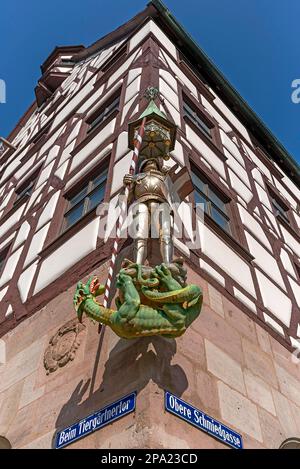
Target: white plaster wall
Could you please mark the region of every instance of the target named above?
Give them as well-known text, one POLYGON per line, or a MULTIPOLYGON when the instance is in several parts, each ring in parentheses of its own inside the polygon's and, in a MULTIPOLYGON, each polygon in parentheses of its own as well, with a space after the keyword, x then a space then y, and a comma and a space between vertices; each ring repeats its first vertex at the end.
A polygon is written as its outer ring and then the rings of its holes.
POLYGON ((202 94, 201 97, 201 101, 203 105, 206 110, 211 116, 215 118, 219 125, 224 131, 226 133, 231 131, 232 129, 230 125, 227 122, 209 102, 202 94))
POLYGON ((12 277, 20 257, 23 247, 21 247, 16 251, 12 254, 10 256, 6 263, 0 279, 0 287, 10 280, 12 277))
POLYGON ((203 158, 207 160, 212 167, 226 180, 226 176, 223 162, 220 159, 204 142, 187 124, 186 126, 186 134, 189 141, 195 148, 203 157, 203 158))
POLYGON ((233 171, 229 168, 228 170, 231 184, 232 187, 246 203, 249 203, 253 197, 252 191, 243 183, 233 171))
POLYGON ((104 84, 103 83, 95 92, 79 107, 78 112, 81 113, 85 113, 87 110, 88 109, 94 105, 98 104, 101 97, 103 93, 104 88, 104 84))
POLYGON ((159 88, 160 92, 165 99, 167 99, 179 112, 179 103, 177 85, 176 86, 176 91, 174 91, 170 85, 163 79, 159 77, 159 88))
POLYGON ((128 85, 133 81, 139 76, 140 76, 142 72, 142 68, 140 67, 136 67, 138 68, 133 68, 129 70, 128 74, 127 83, 128 85))
POLYGON ((3 210, 7 205, 10 200, 11 197, 14 192, 14 188, 12 188, 2 200, 2 202, 0 206, 0 210, 3 210))
POLYGON ((33 237, 24 263, 24 267, 25 267, 34 260, 42 249, 45 241, 50 224, 49 222, 47 225, 46 225, 38 231, 37 232, 33 237))
POLYGON ((129 84, 126 89, 125 98, 125 104, 138 94, 140 91, 140 85, 141 79, 139 75, 138 77, 129 84))
MULTIPOLYGON (((120 86, 123 82, 123 79, 118 82, 118 83, 111 87, 109 91, 105 93, 102 97, 95 102, 95 105, 90 108, 86 116, 86 118, 93 114, 95 110, 101 107, 115 92, 120 86)), ((94 95, 95 94, 91 95, 94 96, 94 95)))
POLYGON ((36 159, 36 154, 34 154, 26 163, 22 165, 20 169, 14 173, 14 175, 18 181, 19 183, 22 179, 23 176, 25 181, 26 178, 27 179, 30 174, 30 170, 32 170, 34 165, 35 157, 36 159))
POLYGON ((286 243, 294 252, 300 259, 300 243, 284 228, 281 224, 281 230, 286 243))
POLYGON ((25 220, 22 224, 20 228, 14 244, 13 249, 14 250, 22 244, 27 238, 30 231, 30 227, 29 223, 25 220))
POLYGON ((288 252, 282 248, 281 247, 280 257, 283 265, 287 272, 291 274, 295 279, 296 277, 296 275, 295 270, 289 256, 288 252))
POLYGON ((262 208, 265 214, 266 220, 267 220, 267 224, 269 227, 277 237, 280 236, 280 232, 279 230, 278 223, 272 211, 268 210, 265 206, 262 205, 262 208))
POLYGON ((284 332, 283 328, 275 321, 270 316, 265 313, 263 313, 264 318, 266 323, 270 325, 274 330, 283 336, 285 335, 284 332))
POLYGON ((66 161, 61 165, 57 169, 54 174, 60 179, 63 181, 64 179, 69 162, 67 161, 66 161))
POLYGON ((98 147, 113 133, 115 127, 116 119, 111 120, 101 131, 97 133, 93 139, 76 154, 73 158, 71 165, 70 171, 72 171, 81 163, 98 147))
POLYGON ((0 238, 15 224, 19 221, 24 210, 24 205, 23 205, 15 212, 3 223, 1 224, 0 229, 0 238))
POLYGON ((69 135, 66 141, 66 145, 67 145, 72 142, 75 138, 77 138, 80 128, 82 124, 82 120, 78 120, 78 122, 76 123, 74 128, 69 135))
POLYGON ((38 204, 39 199, 42 194, 42 193, 45 188, 47 182, 45 182, 37 188, 32 194, 26 206, 25 210, 25 214, 28 212, 29 208, 33 207, 37 202, 38 204))
POLYGON ((219 109, 229 121, 243 136, 252 146, 252 143, 249 135, 247 130, 236 117, 224 103, 217 97, 214 101, 215 106, 219 108, 219 109))
POLYGON ((140 47, 137 52, 129 57, 118 69, 114 74, 112 74, 108 80, 107 85, 109 87, 113 84, 118 80, 118 83, 120 83, 120 77, 122 77, 129 68, 134 61, 142 54, 142 51, 140 47))
MULTIPOLYGON (((53 147, 54 144, 59 137, 63 135, 66 129, 66 123, 59 127, 60 128, 56 131, 55 131, 51 137, 47 139, 43 146, 41 148, 39 154, 41 155, 45 153, 46 154, 47 154, 49 149, 53 147)), ((54 125, 52 125, 52 128, 54 128, 54 125)), ((59 113, 58 116, 60 115, 59 113)))
POLYGON ((100 52, 100 55, 98 52, 96 58, 91 62, 92 66, 97 67, 97 68, 102 66, 101 65, 112 55, 117 51, 124 42, 124 39, 120 41, 107 48, 100 52))
POLYGON ((200 258, 199 260, 200 266, 202 269, 210 275, 222 285, 225 286, 225 278, 214 269, 202 259, 200 258))
POLYGON ((203 252, 226 272, 233 279, 255 298, 256 296, 250 268, 245 261, 230 248, 215 234, 205 225, 201 227, 204 234, 200 244, 203 252))
POLYGON ((100 219, 101 219, 100 223, 102 231, 101 235, 102 234, 101 238, 105 240, 105 242, 110 238, 115 238, 116 234, 116 224, 120 211, 118 207, 119 196, 118 194, 112 198, 109 203, 108 213, 106 218, 101 218, 101 213, 100 215, 100 219))
POLYGON ((25 303, 27 299, 30 287, 37 268, 38 261, 36 261, 21 274, 18 281, 18 287, 20 294, 22 302, 25 303))
POLYGON ((126 117, 129 118, 139 111, 138 110, 138 105, 139 99, 137 99, 137 96, 135 96, 123 106, 122 117, 121 124, 123 124, 125 120, 126 117), (136 100, 136 105, 133 110, 129 113, 131 107, 134 103, 136 100))
POLYGON ((245 165, 244 160, 240 152, 238 147, 228 135, 222 130, 224 129, 220 129, 220 134, 222 142, 225 148, 225 153, 227 157, 227 151, 244 167, 245 165))
POLYGON ((300 216, 296 214, 295 210, 293 213, 293 215, 299 228, 300 231, 300 216))
POLYGON ((285 175, 282 180, 285 184, 295 196, 299 201, 300 199, 300 191, 295 184, 291 181, 289 177, 285 175))
POLYGON ((247 230, 251 231, 271 252, 272 250, 271 246, 265 234, 263 229, 253 216, 243 207, 239 204, 237 205, 238 207, 239 211, 243 224, 249 229, 247 230))
POLYGON ((291 300, 263 274, 259 270, 255 269, 256 274, 260 289, 264 305, 268 309, 284 324, 289 328, 291 316, 291 309, 292 307, 291 300))
POLYGON ((56 206, 59 196, 60 192, 59 191, 54 194, 46 205, 41 214, 37 225, 36 231, 37 231, 49 221, 52 220, 55 210, 56 206))
POLYGON ((83 176, 102 160, 111 152, 113 146, 114 145, 110 144, 108 146, 92 159, 89 163, 84 166, 84 168, 79 171, 68 181, 66 185, 66 189, 67 189, 73 185, 79 178, 83 176))
POLYGON ((163 57, 165 58, 166 62, 175 75, 177 81, 178 81, 186 87, 194 97, 198 100, 198 96, 197 89, 195 86, 181 70, 176 64, 173 59, 168 56, 165 52, 161 51, 160 51, 163 57))
POLYGON ((77 233, 59 248, 47 257, 42 263, 35 288, 35 294, 62 275, 67 270, 96 248, 97 236, 98 232, 99 218, 96 218, 77 233))
POLYGON ((96 76, 95 76, 88 82, 86 84, 80 91, 80 93, 76 94, 66 105, 58 114, 57 116, 54 120, 52 126, 52 128, 54 128, 60 124, 71 112, 75 110, 75 109, 86 97, 93 89, 94 84, 96 80, 96 76))
MULTIPOLYGON (((180 114, 176 108, 167 100, 166 99, 164 104, 170 113, 173 120, 176 126, 181 127, 181 119, 180 114)), ((161 110, 164 112, 163 106, 161 106, 161 110)))
POLYGON ((129 173, 132 157, 132 151, 129 151, 126 155, 115 164, 111 188, 111 194, 113 194, 123 186, 123 179, 124 175, 129 173))
POLYGON ((56 158, 58 154, 60 149, 59 145, 54 145, 49 151, 47 158, 45 162, 45 165, 47 165, 56 158))
POLYGON ((274 177, 274 179, 275 185, 281 194, 296 211, 297 208, 297 202, 296 198, 292 197, 289 193, 279 181, 274 177))
POLYGON ((21 162, 17 159, 11 162, 4 172, 1 178, 1 181, 3 181, 14 172, 17 167, 18 167, 20 163, 21 162))
POLYGON ((71 158, 70 152, 71 153, 75 146, 75 140, 74 140, 67 146, 66 146, 61 155, 59 164, 61 165, 64 162, 71 158))
POLYGON ((265 190, 265 184, 262 175, 261 171, 257 168, 254 168, 251 172, 252 175, 255 181, 265 190))
POLYGON ((44 182, 48 181, 53 167, 55 163, 55 161, 52 161, 49 165, 45 167, 41 173, 38 180, 36 184, 36 188, 37 188, 43 184, 44 182))
POLYGON ((176 140, 174 150, 169 154, 173 157, 183 166, 185 165, 183 149, 181 144, 176 140))
POLYGON ((295 280, 288 276, 288 279, 295 297, 298 306, 300 309, 300 287, 299 283, 295 281, 295 280))
POLYGON ((8 290, 8 286, 6 287, 1 290, 0 291, 0 302, 1 302, 5 295, 8 290))
POLYGON ((244 304, 251 310, 255 313, 257 313, 257 310, 254 302, 252 301, 238 289, 235 287, 233 287, 234 294, 237 299, 238 299, 244 304))
POLYGON ((134 35, 130 41, 129 47, 129 51, 131 51, 141 42, 142 42, 145 37, 152 32, 157 38, 166 48, 171 55, 177 60, 177 55, 175 46, 155 23, 151 19, 134 35))
POLYGON ((279 269, 277 261, 274 257, 274 255, 269 253, 265 248, 252 237, 249 233, 245 232, 246 237, 250 253, 255 257, 255 263, 274 280, 277 284, 281 286, 281 288, 285 290, 285 286, 279 269))
POLYGON ((179 233, 178 232, 178 237, 183 237, 181 236, 185 234, 189 239, 193 241, 194 239, 194 232, 192 224, 192 215, 193 207, 189 204, 183 201, 178 208, 178 214, 182 223, 181 229, 179 233))
POLYGON ((228 159, 227 159, 226 163, 236 174, 251 191, 251 187, 249 179, 247 173, 244 168, 244 167, 240 165, 238 161, 232 156, 230 152, 226 151, 226 148, 225 150, 225 154, 228 159))
POLYGON ((255 182, 255 184, 258 195, 260 202, 264 205, 271 211, 272 211, 272 207, 267 193, 260 185, 255 182))
POLYGON ((115 157, 115 161, 117 161, 124 155, 128 152, 128 132, 125 131, 119 134, 117 141, 117 145, 115 157))
POLYGON ((272 182, 272 177, 270 172, 266 166, 263 163, 256 155, 250 147, 243 142, 242 141, 242 145, 244 149, 244 150, 249 157, 256 165, 267 178, 272 182))
POLYGON ((168 85, 168 86, 172 88, 174 92, 178 94, 178 88, 176 79, 175 79, 171 73, 163 69, 160 69, 159 71, 159 75, 168 85))
POLYGON ((177 248, 184 254, 188 257, 190 257, 190 252, 186 245, 178 239, 176 238, 174 238, 174 246, 177 248))
POLYGON ((16 232, 14 232, 9 236, 8 236, 4 241, 0 243, 0 251, 6 246, 15 238, 16 232))

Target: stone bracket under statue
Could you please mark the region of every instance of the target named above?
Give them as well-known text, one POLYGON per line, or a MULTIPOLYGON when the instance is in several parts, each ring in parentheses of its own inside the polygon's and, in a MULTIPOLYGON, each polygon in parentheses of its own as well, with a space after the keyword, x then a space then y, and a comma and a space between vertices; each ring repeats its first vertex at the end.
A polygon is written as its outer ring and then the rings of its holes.
POLYGON ((109 326, 120 337, 129 339, 146 336, 159 335, 167 337, 176 337, 182 335, 190 324, 199 316, 202 305, 202 292, 199 286, 186 283, 187 272, 182 258, 173 259, 173 220, 170 183, 167 176, 171 168, 164 166, 164 161, 169 159, 169 152, 175 148, 176 128, 157 107, 153 100, 159 95, 156 89, 150 87, 147 94, 151 100, 147 108, 137 121, 129 124, 129 147, 134 149, 133 142, 137 139, 139 127, 142 120, 146 121, 136 174, 126 174, 123 180, 124 188, 128 189, 128 206, 134 209, 134 252, 132 260, 126 259, 116 277, 116 284, 118 295, 115 301, 117 310, 105 308, 97 298, 105 292, 105 286, 100 284, 97 277, 90 277, 86 284, 78 283, 74 298, 74 306, 80 321, 84 313, 93 320, 109 326), (153 244, 155 240, 151 237, 154 217, 154 226, 159 247, 160 261, 158 265, 151 265, 149 243, 153 244))

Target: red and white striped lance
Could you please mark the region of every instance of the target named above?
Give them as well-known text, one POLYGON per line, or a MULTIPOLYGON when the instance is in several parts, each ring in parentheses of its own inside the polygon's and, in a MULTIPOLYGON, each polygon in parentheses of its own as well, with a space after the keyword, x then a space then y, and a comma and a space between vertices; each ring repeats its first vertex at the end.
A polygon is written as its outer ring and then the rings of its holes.
MULTIPOLYGON (((120 237, 125 215, 127 210, 127 203, 129 195, 129 187, 126 185, 124 197, 121 198, 120 209, 120 213, 118 219, 116 223, 116 237, 114 241, 111 259, 108 271, 108 277, 106 282, 105 289, 103 304, 104 307, 107 308, 108 302, 114 270, 116 260, 118 252, 120 237)), ((144 117, 140 127, 136 138, 134 144, 134 149, 130 167, 129 172, 132 176, 135 174, 138 163, 139 152, 141 147, 145 129, 146 117, 144 117)))

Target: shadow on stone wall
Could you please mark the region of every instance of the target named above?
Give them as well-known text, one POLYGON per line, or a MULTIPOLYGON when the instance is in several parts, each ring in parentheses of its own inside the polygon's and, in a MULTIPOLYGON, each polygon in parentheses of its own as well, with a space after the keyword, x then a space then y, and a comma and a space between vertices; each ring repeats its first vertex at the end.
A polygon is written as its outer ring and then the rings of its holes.
MULTIPOLYGON (((110 352, 109 357, 105 365, 102 381, 97 390, 93 390, 93 379, 88 379, 85 383, 82 379, 75 388, 70 398, 62 407, 56 422, 56 430, 53 436, 53 448, 55 445, 55 437, 57 431, 69 426, 117 399, 133 391, 139 392, 152 380, 162 389, 166 389, 180 397, 189 385, 185 372, 178 364, 172 365, 171 360, 175 356, 177 347, 175 339, 164 339, 159 336, 127 341, 120 339, 110 352), (90 387, 88 398, 81 400, 90 387)), ((97 362, 94 366, 97 370, 97 362)))

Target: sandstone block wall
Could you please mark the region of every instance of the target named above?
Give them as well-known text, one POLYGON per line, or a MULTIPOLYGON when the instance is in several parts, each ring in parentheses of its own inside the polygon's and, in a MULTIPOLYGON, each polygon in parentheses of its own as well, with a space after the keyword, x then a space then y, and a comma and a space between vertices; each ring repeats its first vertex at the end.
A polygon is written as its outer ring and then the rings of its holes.
MULTIPOLYGON (((138 391, 136 412, 68 446, 78 448, 223 448, 224 445, 202 432, 164 411, 164 390, 168 390, 242 434, 245 448, 278 448, 285 439, 300 436, 300 366, 292 362, 290 353, 263 329, 254 322, 196 273, 189 270, 189 281, 200 283, 204 292, 204 306, 200 316, 183 337, 176 340, 156 337, 129 341, 121 340, 108 329, 99 337, 96 326, 86 318, 84 330, 79 333, 80 343, 73 360, 47 375, 43 364, 44 354, 50 340, 60 327, 74 317, 72 302, 74 286, 60 295, 33 316, 27 319, 1 338, 0 389, 0 435, 7 437, 14 448, 52 448, 56 431, 62 429, 132 391, 138 391)), ((108 266, 104 265, 100 269, 100 279, 104 282, 108 266)))

